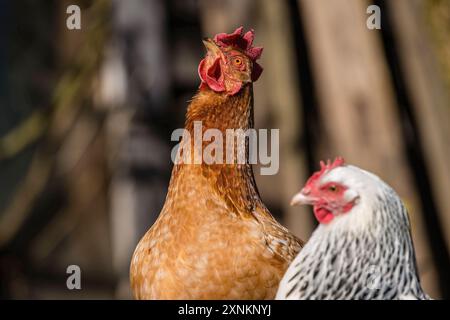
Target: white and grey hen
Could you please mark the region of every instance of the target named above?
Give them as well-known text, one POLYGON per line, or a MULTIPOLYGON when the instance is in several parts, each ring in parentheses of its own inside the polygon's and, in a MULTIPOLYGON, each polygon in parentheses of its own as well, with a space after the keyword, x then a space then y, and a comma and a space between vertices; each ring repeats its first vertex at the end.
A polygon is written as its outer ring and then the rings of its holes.
POLYGON ((422 290, 418 274, 408 215, 402 202, 394 190, 379 178, 371 173, 354 166, 346 165, 342 158, 337 158, 333 163, 321 164, 321 170, 315 173, 307 182, 305 186, 292 200, 292 204, 313 204, 313 210, 319 224, 308 242, 289 267, 280 284, 276 299, 430 299, 422 290))

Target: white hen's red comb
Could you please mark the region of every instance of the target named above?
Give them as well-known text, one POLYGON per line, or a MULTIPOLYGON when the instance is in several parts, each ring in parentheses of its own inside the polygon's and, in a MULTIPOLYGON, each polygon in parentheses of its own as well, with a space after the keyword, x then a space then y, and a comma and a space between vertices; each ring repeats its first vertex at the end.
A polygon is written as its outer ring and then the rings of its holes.
POLYGON ((320 171, 315 172, 308 180, 306 184, 306 186, 313 184, 316 181, 326 172, 340 166, 344 166, 345 162, 344 158, 339 156, 332 162, 328 159, 326 164, 324 161, 320 161, 320 165, 321 167, 320 171))

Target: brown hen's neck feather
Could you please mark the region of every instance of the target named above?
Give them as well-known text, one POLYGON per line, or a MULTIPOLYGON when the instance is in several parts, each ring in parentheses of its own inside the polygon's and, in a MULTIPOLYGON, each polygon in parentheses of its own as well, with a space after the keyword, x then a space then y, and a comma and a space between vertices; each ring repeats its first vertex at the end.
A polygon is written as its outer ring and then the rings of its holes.
MULTIPOLYGON (((252 84, 244 85, 240 92, 232 96, 206 89, 201 90, 193 99, 188 108, 185 127, 191 134, 191 149, 194 153, 194 121, 201 121, 203 132, 211 127, 222 131, 224 147, 223 154, 225 158, 226 129, 239 129, 246 130, 253 127, 253 97, 252 84)), ((233 212, 241 216, 253 215, 254 211, 268 212, 260 199, 254 178, 252 167, 248 162, 248 155, 249 149, 247 140, 245 150, 247 160, 245 164, 238 164, 236 156, 234 164, 208 164, 204 163, 200 165, 190 164, 183 164, 175 165, 172 178, 171 185, 175 183, 181 170, 191 170, 196 167, 201 167, 201 174, 208 179, 209 187, 213 193, 219 194, 222 199, 233 212)), ((212 142, 203 142, 203 151, 205 146, 212 142)))
POLYGON ((253 127, 253 90, 251 84, 247 84, 235 95, 228 95, 225 93, 218 93, 208 88, 202 89, 193 99, 187 110, 185 128, 192 132, 194 121, 202 121, 203 129, 214 128, 219 129, 225 134, 225 129, 247 129, 253 127))

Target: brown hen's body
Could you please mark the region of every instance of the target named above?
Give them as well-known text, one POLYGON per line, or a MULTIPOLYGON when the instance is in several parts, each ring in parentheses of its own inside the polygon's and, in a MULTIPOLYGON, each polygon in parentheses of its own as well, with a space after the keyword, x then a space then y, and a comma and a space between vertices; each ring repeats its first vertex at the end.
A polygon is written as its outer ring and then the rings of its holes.
MULTIPOLYGON (((156 222, 141 240, 136 249, 132 260, 130 273, 132 289, 136 299, 273 299, 285 270, 301 248, 301 241, 291 234, 273 218, 260 199, 250 164, 209 164, 178 164, 174 166, 166 200, 160 215, 156 222)), ((248 84, 237 94, 232 96, 210 90, 201 90, 191 103, 187 111, 186 129, 190 131, 193 138, 193 121, 202 121, 203 131, 209 128, 216 128, 222 131, 225 145, 225 129, 247 129, 253 126, 253 108, 252 85, 248 84)), ((180 145, 191 143, 191 153, 202 151, 194 149, 193 141, 182 141, 180 145)))

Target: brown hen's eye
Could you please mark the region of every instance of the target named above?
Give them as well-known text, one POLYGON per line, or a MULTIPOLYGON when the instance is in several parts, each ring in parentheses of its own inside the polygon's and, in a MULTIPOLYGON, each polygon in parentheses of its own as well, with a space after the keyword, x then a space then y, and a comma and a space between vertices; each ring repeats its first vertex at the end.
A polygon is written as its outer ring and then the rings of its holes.
POLYGON ((240 66, 242 63, 242 59, 240 58, 236 58, 234 59, 234 63, 236 66, 240 66))

